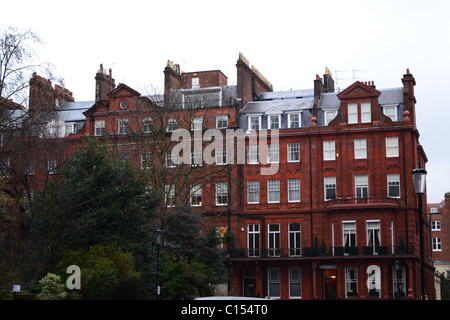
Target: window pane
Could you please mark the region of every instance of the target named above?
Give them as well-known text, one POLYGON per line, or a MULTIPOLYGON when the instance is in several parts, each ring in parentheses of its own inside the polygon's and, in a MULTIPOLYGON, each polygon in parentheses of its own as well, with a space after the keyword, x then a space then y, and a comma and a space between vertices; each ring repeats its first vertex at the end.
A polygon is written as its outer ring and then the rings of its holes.
POLYGON ((268 202, 279 202, 280 198, 279 189, 279 180, 277 179, 270 179, 272 180, 268 180, 268 202))
POLYGON ((292 178, 288 179, 288 201, 293 202, 299 202, 300 200, 300 179, 298 178, 292 178))

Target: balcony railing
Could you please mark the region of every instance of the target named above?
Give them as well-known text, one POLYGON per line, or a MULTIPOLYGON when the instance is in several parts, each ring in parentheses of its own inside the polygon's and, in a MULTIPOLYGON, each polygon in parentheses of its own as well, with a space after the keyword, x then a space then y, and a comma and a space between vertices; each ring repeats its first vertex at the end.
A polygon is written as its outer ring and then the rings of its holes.
POLYGON ((385 196, 369 195, 370 196, 360 198, 352 196, 348 197, 338 197, 327 201, 328 206, 351 205, 393 205, 395 206, 400 204, 400 198, 389 197, 385 196))
POLYGON ((298 248, 282 248, 260 249, 249 249, 245 248, 229 250, 229 256, 236 259, 243 258, 248 258, 252 259, 257 258, 299 258, 320 257, 329 256, 333 257, 358 256, 381 256, 404 255, 412 255, 416 253, 413 247, 398 246, 394 248, 390 246, 364 246, 362 247, 328 247, 312 248, 308 247, 298 248))

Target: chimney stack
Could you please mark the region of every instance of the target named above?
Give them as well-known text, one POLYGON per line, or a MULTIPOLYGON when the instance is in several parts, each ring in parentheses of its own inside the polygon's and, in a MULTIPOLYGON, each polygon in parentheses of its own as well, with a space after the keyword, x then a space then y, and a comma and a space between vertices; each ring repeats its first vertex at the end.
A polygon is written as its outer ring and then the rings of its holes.
POLYGON ((106 74, 106 70, 103 68, 103 64, 100 64, 100 68, 97 72, 95 78, 96 82, 95 95, 95 100, 96 102, 102 100, 107 100, 107 94, 112 91, 115 87, 115 81, 112 77, 112 71, 113 70, 109 69, 109 75, 106 74))

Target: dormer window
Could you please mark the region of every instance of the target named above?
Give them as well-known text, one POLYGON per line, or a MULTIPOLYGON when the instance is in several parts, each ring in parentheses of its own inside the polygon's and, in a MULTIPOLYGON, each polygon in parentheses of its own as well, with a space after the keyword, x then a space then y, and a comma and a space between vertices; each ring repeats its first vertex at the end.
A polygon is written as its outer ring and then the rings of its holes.
POLYGON ((269 115, 268 118, 268 129, 280 129, 281 127, 281 115, 269 115))
POLYGON ((288 128, 300 128, 301 126, 301 113, 299 112, 297 113, 289 113, 287 114, 288 118, 288 128))
POLYGON ((324 113, 324 123, 325 125, 329 125, 329 124, 337 115, 337 110, 335 109, 333 110, 325 110, 324 113))
POLYGON ((397 105, 387 105, 382 107, 383 110, 383 114, 390 118, 393 121, 397 121, 397 105))
POLYGON ((261 128, 261 115, 250 115, 252 116, 248 116, 248 130, 260 130, 261 128))

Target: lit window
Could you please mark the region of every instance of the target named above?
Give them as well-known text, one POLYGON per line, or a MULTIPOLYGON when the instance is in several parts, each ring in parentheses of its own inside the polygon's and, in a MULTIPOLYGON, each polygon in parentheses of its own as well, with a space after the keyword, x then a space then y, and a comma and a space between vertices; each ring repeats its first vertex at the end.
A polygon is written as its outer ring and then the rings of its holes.
POLYGON ((191 205, 194 206, 201 206, 202 204, 202 189, 201 185, 194 185, 191 189, 191 205))
POLYGON ((216 185, 216 205, 227 205, 228 203, 228 187, 227 182, 217 182, 216 185))

